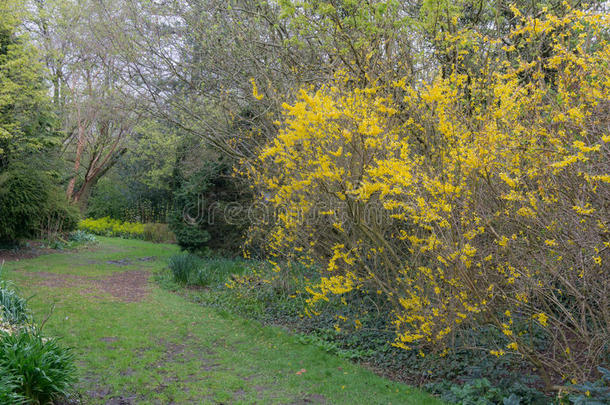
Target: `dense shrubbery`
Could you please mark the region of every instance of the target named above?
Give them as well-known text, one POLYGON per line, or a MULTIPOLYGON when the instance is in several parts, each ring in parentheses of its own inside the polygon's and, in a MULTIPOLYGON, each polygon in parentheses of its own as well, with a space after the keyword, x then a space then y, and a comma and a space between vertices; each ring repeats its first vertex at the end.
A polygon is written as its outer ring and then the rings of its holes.
POLYGON ((166 224, 145 224, 128 222, 124 222, 107 217, 98 219, 86 219, 79 222, 78 226, 80 230, 90 232, 97 235, 139 239, 160 243, 160 242, 171 243, 175 241, 175 237, 166 224))
POLYGON ((106 236, 116 236, 128 238, 142 238, 144 230, 144 224, 138 223, 125 222, 107 217, 97 219, 85 219, 79 222, 78 227, 81 230, 87 231, 97 235, 106 236))
POLYGON ((0 404, 17 404, 21 403, 44 404, 52 403, 69 395, 72 387, 76 380, 76 371, 73 354, 71 350, 61 347, 56 339, 43 337, 35 325, 31 324, 31 317, 26 307, 25 302, 6 281, 0 280, 0 404))
POLYGON ((468 342, 495 356, 507 356, 518 365, 523 358, 541 375, 547 389, 553 389, 558 382, 581 381, 594 377, 596 366, 609 361, 610 302, 608 293, 610 253, 608 207, 610 196, 610 144, 608 104, 610 97, 610 47, 606 41, 610 26, 609 15, 575 12, 560 18, 547 13, 542 19, 526 18, 507 36, 515 46, 503 48, 502 41, 469 31, 443 38, 459 56, 451 70, 426 83, 409 84, 408 78, 380 85, 339 74, 336 83, 317 89, 303 89, 297 102, 287 106, 279 136, 260 152, 258 168, 251 173, 260 188, 261 201, 273 203, 279 214, 269 233, 268 254, 318 269, 319 276, 308 283, 309 313, 320 313, 332 296, 340 296, 345 304, 357 305, 353 291, 380 296, 389 307, 384 313, 395 332, 394 346, 408 350, 416 348, 425 353, 446 353, 459 349, 457 337, 473 330, 491 329, 490 339, 468 342), (541 44, 547 48, 544 57, 528 58, 541 44))
POLYGON ((30 237, 51 236, 58 233, 70 231, 76 227, 79 214, 77 209, 69 204, 63 192, 42 172, 20 165, 15 165, 0 173, 0 240, 9 241, 30 237))

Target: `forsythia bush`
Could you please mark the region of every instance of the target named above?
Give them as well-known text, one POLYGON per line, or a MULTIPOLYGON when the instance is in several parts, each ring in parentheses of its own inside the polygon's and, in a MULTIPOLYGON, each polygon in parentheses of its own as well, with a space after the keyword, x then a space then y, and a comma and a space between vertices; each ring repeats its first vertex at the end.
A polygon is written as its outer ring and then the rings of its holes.
POLYGON ((610 338, 610 44, 610 16, 572 12, 563 17, 524 18, 506 42, 472 34, 444 38, 456 45, 456 68, 426 83, 410 83, 406 78, 392 83, 359 85, 360 81, 340 74, 335 84, 302 90, 296 104, 286 106, 279 136, 261 151, 257 166, 251 173, 263 199, 274 204, 278 213, 268 232, 270 255, 294 258, 307 266, 322 263, 321 282, 309 285, 311 312, 318 301, 357 289, 382 295, 392 303, 397 346, 407 349, 415 345, 448 350, 455 332, 478 325, 493 325, 498 332, 495 346, 485 348, 498 357, 511 352, 531 362, 550 389, 556 377, 583 381, 607 355, 610 338), (544 57, 530 58, 525 51, 544 47, 544 57))

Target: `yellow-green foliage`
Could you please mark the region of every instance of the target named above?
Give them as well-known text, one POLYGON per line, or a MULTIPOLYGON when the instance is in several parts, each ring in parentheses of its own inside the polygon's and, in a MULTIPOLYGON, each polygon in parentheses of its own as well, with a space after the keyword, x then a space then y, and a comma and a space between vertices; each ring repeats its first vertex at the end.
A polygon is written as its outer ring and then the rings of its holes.
POLYGON ((98 235, 107 236, 116 236, 121 237, 142 239, 144 234, 145 225, 138 223, 124 222, 106 217, 98 219, 84 219, 78 224, 79 229, 87 231, 98 235))
POLYGON ((449 350, 452 334, 480 324, 495 324, 502 339, 486 350, 497 356, 512 352, 524 357, 539 371, 549 387, 555 372, 567 379, 585 379, 600 361, 610 337, 610 217, 608 202, 610 198, 610 74, 609 15, 572 12, 561 18, 551 15, 523 20, 511 34, 508 48, 501 39, 491 39, 471 32, 443 38, 455 46, 457 60, 468 60, 468 67, 457 62, 452 72, 441 74, 427 83, 412 84, 406 79, 388 83, 358 86, 359 80, 340 74, 335 82, 319 89, 303 88, 295 104, 286 106, 279 136, 261 151, 257 167, 250 172, 262 195, 279 209, 269 233, 269 254, 287 256, 308 265, 323 263, 321 282, 308 286, 312 313, 317 301, 358 289, 380 294, 394 304, 395 345, 407 349, 414 344, 449 350), (534 334, 545 333, 549 346, 543 349, 532 343, 534 334), (534 50, 545 47, 545 57, 530 58, 534 50))
POLYGON ((86 219, 81 221, 78 226, 79 229, 103 236, 113 236, 127 238, 141 239, 158 243, 175 243, 175 236, 169 228, 167 224, 155 223, 148 223, 144 224, 135 222, 125 222, 107 217, 97 219, 86 219))

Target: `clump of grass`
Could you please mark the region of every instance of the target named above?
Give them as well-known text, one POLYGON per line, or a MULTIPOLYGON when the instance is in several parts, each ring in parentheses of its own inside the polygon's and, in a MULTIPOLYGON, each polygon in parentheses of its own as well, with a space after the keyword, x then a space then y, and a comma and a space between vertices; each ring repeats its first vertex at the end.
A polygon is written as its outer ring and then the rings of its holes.
POLYGON ((202 259, 190 253, 182 253, 172 256, 169 260, 169 266, 175 282, 185 285, 196 286, 210 286, 215 284, 222 283, 229 279, 232 275, 244 273, 246 266, 246 262, 242 260, 218 258, 208 259, 202 259))
POLYGON ((199 273, 199 270, 202 265, 202 260, 198 257, 189 253, 181 253, 170 257, 168 265, 173 275, 175 281, 182 284, 191 284, 195 277, 193 277, 199 273))

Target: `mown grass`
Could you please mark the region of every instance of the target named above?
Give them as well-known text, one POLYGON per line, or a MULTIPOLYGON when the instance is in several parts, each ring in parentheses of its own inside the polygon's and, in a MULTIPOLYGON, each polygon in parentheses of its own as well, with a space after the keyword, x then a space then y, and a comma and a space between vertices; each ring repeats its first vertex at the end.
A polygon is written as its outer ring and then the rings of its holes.
POLYGON ((152 274, 165 268, 168 258, 177 252, 176 246, 101 237, 96 246, 5 264, 5 275, 16 283, 24 296, 33 296, 28 302, 39 322, 54 309, 45 326, 46 333, 62 337, 63 344, 74 347, 79 367, 80 381, 77 387, 85 403, 102 404, 117 398, 142 404, 189 403, 331 403, 430 404, 439 403, 435 398, 403 384, 388 381, 359 366, 333 355, 314 345, 303 344, 302 339, 276 327, 262 326, 259 322, 242 318, 199 305, 152 283, 147 284, 148 294, 140 301, 132 302, 104 290, 104 283, 113 275, 125 272, 146 270, 152 274), (58 284, 55 274, 65 280, 58 284))

